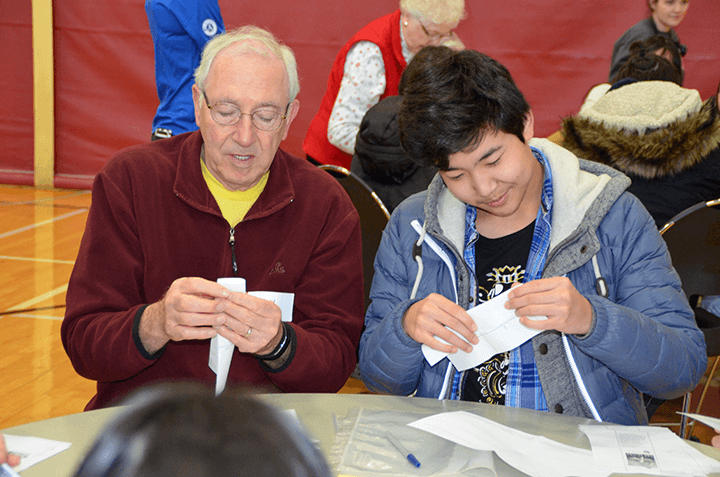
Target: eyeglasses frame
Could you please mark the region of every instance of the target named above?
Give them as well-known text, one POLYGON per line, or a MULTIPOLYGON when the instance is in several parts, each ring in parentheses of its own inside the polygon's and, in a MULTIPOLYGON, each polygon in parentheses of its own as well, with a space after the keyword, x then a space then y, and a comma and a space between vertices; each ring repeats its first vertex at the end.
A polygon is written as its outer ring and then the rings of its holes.
POLYGON ((452 29, 449 33, 445 34, 433 33, 431 34, 420 20, 416 18, 416 19, 420 25, 424 32, 428 37, 429 38, 434 41, 439 40, 441 40, 445 38, 450 38, 454 35, 454 31, 452 29))
POLYGON ((228 104, 232 104, 224 101, 220 101, 210 106, 210 104, 205 91, 201 89, 206 105, 211 112, 211 116, 213 120, 218 124, 222 126, 231 126, 237 124, 241 120, 244 115, 249 115, 251 118, 251 124, 257 129, 261 131, 271 132, 278 130, 282 126, 283 122, 287 117, 287 115, 290 103, 287 104, 284 114, 279 115, 281 119, 277 127, 273 129, 263 129, 258 127, 253 120, 254 115, 256 111, 249 113, 244 113, 240 108, 233 104, 237 108, 239 112, 239 116, 235 122, 229 124, 225 124, 218 122, 212 112, 212 108, 219 104, 223 103, 228 104))

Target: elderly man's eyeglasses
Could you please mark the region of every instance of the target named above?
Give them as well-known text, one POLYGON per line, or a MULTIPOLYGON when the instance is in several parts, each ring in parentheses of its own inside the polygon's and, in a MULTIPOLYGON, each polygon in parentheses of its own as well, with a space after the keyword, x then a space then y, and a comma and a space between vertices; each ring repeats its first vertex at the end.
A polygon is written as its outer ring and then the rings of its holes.
POLYGON ((273 131, 278 129, 282 124, 283 120, 287 117, 287 113, 290 102, 287 106, 284 114, 272 109, 261 109, 248 113, 243 113, 237 105, 226 102, 219 102, 213 105, 210 104, 205 91, 202 92, 207 106, 210 110, 212 118, 220 125, 233 125, 239 122, 243 115, 250 115, 253 126, 262 131, 273 131))
POLYGON ((453 36, 454 32, 452 31, 446 34, 432 33, 429 32, 420 20, 418 20, 418 22, 422 28, 424 32, 430 39, 435 41, 437 40, 441 40, 445 38, 449 38, 453 36))

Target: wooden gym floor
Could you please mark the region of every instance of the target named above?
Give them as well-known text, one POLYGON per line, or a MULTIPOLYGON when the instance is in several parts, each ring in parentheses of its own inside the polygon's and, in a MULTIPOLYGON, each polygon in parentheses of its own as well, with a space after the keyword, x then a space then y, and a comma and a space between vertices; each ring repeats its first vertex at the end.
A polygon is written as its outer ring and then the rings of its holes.
MULTIPOLYGON (((0 429, 82 411, 85 405, 94 394, 95 383, 76 374, 63 349, 60 338, 60 324, 64 314, 65 292, 84 228, 91 199, 90 191, 68 190, 42 190, 29 187, 0 185, 0 322, 0 429)), ((720 417, 720 397, 717 377, 712 382, 701 410, 702 414, 720 417)), ((677 422, 676 411, 681 408, 681 399, 664 403, 653 418, 656 423, 677 422)), ((715 432, 698 423, 692 432, 700 442, 708 444, 715 432)), ((364 393, 368 391, 361 382, 351 378, 340 393, 364 393)), ((694 401, 701 394, 696 391, 694 401)))

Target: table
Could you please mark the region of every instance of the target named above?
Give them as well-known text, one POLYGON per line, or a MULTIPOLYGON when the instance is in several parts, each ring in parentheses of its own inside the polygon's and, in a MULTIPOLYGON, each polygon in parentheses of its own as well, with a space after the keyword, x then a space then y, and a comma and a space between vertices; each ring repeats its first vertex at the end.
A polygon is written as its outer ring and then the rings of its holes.
MULTIPOLYGON (((333 415, 343 418, 351 408, 364 408, 433 414, 452 411, 465 411, 472 412, 505 425, 530 433, 542 435, 569 445, 590 449, 589 442, 577 425, 593 423, 592 420, 529 410, 459 401, 440 401, 436 399, 365 394, 259 394, 261 399, 283 409, 294 409, 311 436, 319 440, 322 451, 327 455, 332 447, 334 439, 333 415)), ((74 443, 71 448, 22 472, 22 477, 69 477, 104 425, 118 412, 119 408, 109 408, 60 417, 9 428, 0 432, 8 434, 35 436, 74 443)), ((720 450, 690 441, 691 445, 710 457, 720 460, 720 450)))

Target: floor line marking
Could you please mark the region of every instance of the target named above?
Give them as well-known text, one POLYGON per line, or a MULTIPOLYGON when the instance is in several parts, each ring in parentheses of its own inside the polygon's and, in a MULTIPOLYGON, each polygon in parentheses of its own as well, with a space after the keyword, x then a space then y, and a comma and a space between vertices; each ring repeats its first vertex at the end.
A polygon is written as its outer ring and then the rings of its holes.
POLYGON ((16 314, 12 314, 0 316, 0 321, 2 318, 11 317, 30 318, 37 319, 46 319, 58 321, 62 321, 65 317, 60 317, 48 315, 40 315, 21 313, 16 314))
POLYGON ((0 259, 22 261, 27 261, 48 263, 65 264, 73 265, 76 261, 63 260, 45 259, 26 257, 8 256, 0 255, 0 259))
POLYGON ((41 302, 49 299, 53 297, 66 291, 68 286, 69 285, 65 284, 53 290, 43 294, 19 304, 5 310, 6 312, 11 311, 18 310, 22 310, 33 306, 41 302))
POLYGON ((85 209, 76 210, 45 221, 40 222, 24 227, 6 232, 0 235, 0 239, 1 239, 20 233, 31 230, 38 227, 49 224, 67 218, 86 212, 90 209, 85 208, 85 209))

